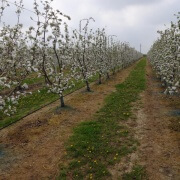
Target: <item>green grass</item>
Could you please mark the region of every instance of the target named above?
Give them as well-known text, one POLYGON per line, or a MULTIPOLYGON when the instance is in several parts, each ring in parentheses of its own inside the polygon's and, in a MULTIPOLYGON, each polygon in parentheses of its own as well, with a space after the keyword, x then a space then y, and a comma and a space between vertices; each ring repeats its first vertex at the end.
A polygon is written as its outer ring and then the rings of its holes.
POLYGON ((146 60, 144 59, 138 63, 124 83, 116 85, 116 92, 114 92, 106 98, 106 104, 96 114, 93 119, 87 122, 80 123, 73 131, 73 134, 70 138, 66 145, 67 153, 65 158, 66 163, 60 165, 60 171, 59 175, 57 179, 63 180, 68 179, 99 179, 106 179, 110 174, 108 167, 120 161, 122 157, 136 150, 138 143, 134 138, 132 132, 121 122, 127 120, 132 114, 131 110, 132 102, 135 102, 139 97, 140 92, 145 89, 145 72, 146 60))
MULTIPOLYGON (((51 102, 56 101, 54 100, 58 99, 58 95, 56 94, 51 93, 47 93, 47 88, 45 88, 40 90, 40 94, 38 91, 33 92, 32 95, 28 95, 24 97, 21 98, 17 107, 17 111, 16 114, 10 117, 8 117, 1 112, 0 113, 0 128, 6 127, 8 125, 13 123, 17 121, 21 118, 28 114, 51 102)), ((75 85, 73 88, 69 89, 67 89, 64 93, 65 95, 78 89, 84 86, 85 85, 84 82, 80 81, 76 82, 75 81, 75 85)), ((98 76, 96 75, 90 79, 90 82, 92 82, 96 80, 98 76)))
POLYGON ((12 117, 8 117, 1 113, 2 120, 0 120, 0 127, 4 127, 12 123, 17 121, 18 120, 22 117, 31 112, 37 109, 42 105, 54 100, 58 98, 59 97, 54 94, 50 93, 47 93, 47 89, 42 89, 39 94, 37 91, 36 91, 31 94, 33 95, 28 95, 24 97, 23 97, 19 100, 19 104, 17 106, 17 112, 16 114, 11 116, 12 117))
POLYGON ((38 77, 40 78, 36 77, 31 77, 31 76, 27 78, 23 81, 22 85, 24 83, 25 83, 29 85, 40 83, 43 83, 44 81, 44 77, 38 77))
MULTIPOLYGON (((37 73, 34 73, 30 74, 27 78, 23 80, 22 84, 27 83, 25 84, 31 85, 41 83, 45 82, 44 81, 44 77, 37 77, 37 73)), ((7 89, 8 90, 7 88, 2 88, 0 85, 0 91, 3 90, 7 89)))

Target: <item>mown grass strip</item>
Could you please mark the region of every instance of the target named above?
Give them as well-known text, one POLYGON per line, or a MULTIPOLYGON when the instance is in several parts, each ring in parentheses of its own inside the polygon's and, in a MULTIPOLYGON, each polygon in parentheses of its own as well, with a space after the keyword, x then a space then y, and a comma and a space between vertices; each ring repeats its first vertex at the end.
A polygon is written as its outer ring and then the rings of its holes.
POLYGON ((67 154, 65 158, 65 164, 60 164, 60 173, 58 179, 62 180, 69 179, 99 179, 106 179, 110 174, 108 170, 108 167, 118 162, 124 156, 136 150, 138 142, 133 138, 133 135, 124 124, 120 122, 127 120, 131 115, 132 103, 138 99, 140 92, 145 89, 145 72, 146 60, 142 59, 136 66, 130 74, 126 81, 116 86, 116 92, 114 92, 105 99, 106 103, 104 107, 99 111, 96 114, 92 120, 87 122, 80 123, 74 130, 72 135, 67 143, 67 154))
MULTIPOLYGON (((44 88, 39 91, 41 92, 36 91, 34 92, 30 95, 25 96, 21 98, 17 107, 17 111, 16 114, 10 117, 6 116, 2 113, 0 111, 0 129, 9 125, 17 121, 28 114, 44 106, 45 105, 50 103, 53 102, 59 98, 57 94, 49 93, 47 88, 44 88)), ((75 81, 75 86, 72 88, 66 90, 64 94, 65 95, 75 91, 85 86, 84 82, 80 81, 76 82, 75 81)), ((97 80, 98 76, 96 75, 90 79, 90 82, 95 82, 93 81, 97 80)))

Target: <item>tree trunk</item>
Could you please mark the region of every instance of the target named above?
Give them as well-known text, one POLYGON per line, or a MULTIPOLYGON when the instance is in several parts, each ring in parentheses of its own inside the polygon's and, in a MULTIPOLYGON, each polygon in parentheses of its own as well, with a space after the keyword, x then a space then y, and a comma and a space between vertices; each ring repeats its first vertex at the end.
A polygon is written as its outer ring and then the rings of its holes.
POLYGON ((115 69, 113 69, 113 75, 115 75, 115 69))
POLYGON ((89 83, 86 79, 86 85, 88 93, 89 92, 91 91, 89 85, 89 83))
POLYGON ((110 77, 108 72, 107 75, 107 79, 111 78, 110 77))
POLYGON ((99 74, 99 82, 97 83, 102 84, 101 78, 101 74, 99 74))
POLYGON ((60 98, 61 107, 65 107, 64 98, 62 95, 60 98))

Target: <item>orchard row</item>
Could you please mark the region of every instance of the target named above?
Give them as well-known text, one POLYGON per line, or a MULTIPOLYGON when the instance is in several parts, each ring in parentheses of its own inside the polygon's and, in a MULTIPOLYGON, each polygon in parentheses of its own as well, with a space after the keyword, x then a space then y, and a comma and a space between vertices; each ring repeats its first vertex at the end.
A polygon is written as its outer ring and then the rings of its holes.
MULTIPOLYGON (((75 86, 75 81, 84 81, 88 92, 90 89, 89 79, 98 74, 100 85, 102 82, 102 78, 109 78, 110 73, 115 74, 118 70, 123 69, 142 56, 142 54, 137 51, 126 43, 121 43, 120 41, 116 40, 114 35, 107 35, 104 29, 98 29, 94 31, 90 28, 90 23, 94 23, 94 18, 82 19, 79 23, 79 29, 69 30, 68 22, 71 18, 58 10, 55 10, 52 6, 52 1, 45 1, 40 4, 43 8, 39 8, 39 4, 34 0, 34 12, 36 17, 31 18, 31 21, 37 25, 29 27, 27 31, 24 30, 23 24, 20 23, 20 17, 24 6, 21 0, 18 5, 16 2, 17 23, 14 27, 4 24, 0 31, 0 90, 9 89, 8 93, 0 93, 0 111, 8 115, 14 114, 16 111, 16 106, 20 98, 27 93, 23 89, 28 89, 28 85, 24 84, 24 80, 31 74, 33 73, 40 77, 40 76, 44 77, 46 84, 49 91, 59 95, 61 106, 65 106, 63 96, 64 91, 75 86)), ((9 5, 5 0, 3 0, 3 5, 1 8, 1 20, 4 12, 9 5)))
POLYGON ((159 31, 160 37, 153 45, 148 53, 148 57, 152 63, 153 66, 157 73, 158 77, 160 77, 162 82, 162 85, 166 87, 165 94, 174 94, 179 92, 180 82, 180 18, 180 12, 177 16, 177 22, 175 23, 171 22, 171 27, 167 29, 164 31, 159 31))

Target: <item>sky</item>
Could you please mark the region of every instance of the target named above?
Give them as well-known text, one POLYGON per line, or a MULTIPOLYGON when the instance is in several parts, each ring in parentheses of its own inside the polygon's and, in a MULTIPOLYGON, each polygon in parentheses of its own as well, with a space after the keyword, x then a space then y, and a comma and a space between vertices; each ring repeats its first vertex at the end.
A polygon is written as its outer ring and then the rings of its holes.
MULTIPOLYGON (((69 15, 71 17, 71 21, 68 22, 69 26, 74 29, 79 27, 79 20, 86 18, 93 17, 96 21, 90 23, 93 29, 102 28, 106 28, 106 32, 110 35, 116 35, 118 39, 122 42, 129 42, 131 47, 135 47, 139 51, 141 43, 141 53, 147 53, 153 43, 159 36, 157 32, 159 30, 163 30, 170 26, 171 21, 176 21, 174 14, 177 14, 180 9, 180 0, 54 0, 53 4, 52 4, 55 9, 58 9, 65 14, 69 15)), ((17 21, 14 11, 15 11, 12 4, 11 7, 6 9, 4 15, 2 19, 7 24, 11 24, 11 25, 17 21)), ((34 23, 30 19, 31 15, 33 18, 33 13, 24 10, 20 19, 21 23, 23 23, 25 28, 34 23)), ((28 9, 33 10, 33 0, 24 0, 24 7, 28 9)), ((10 2, 14 2, 13 0, 9 0, 10 2)))

